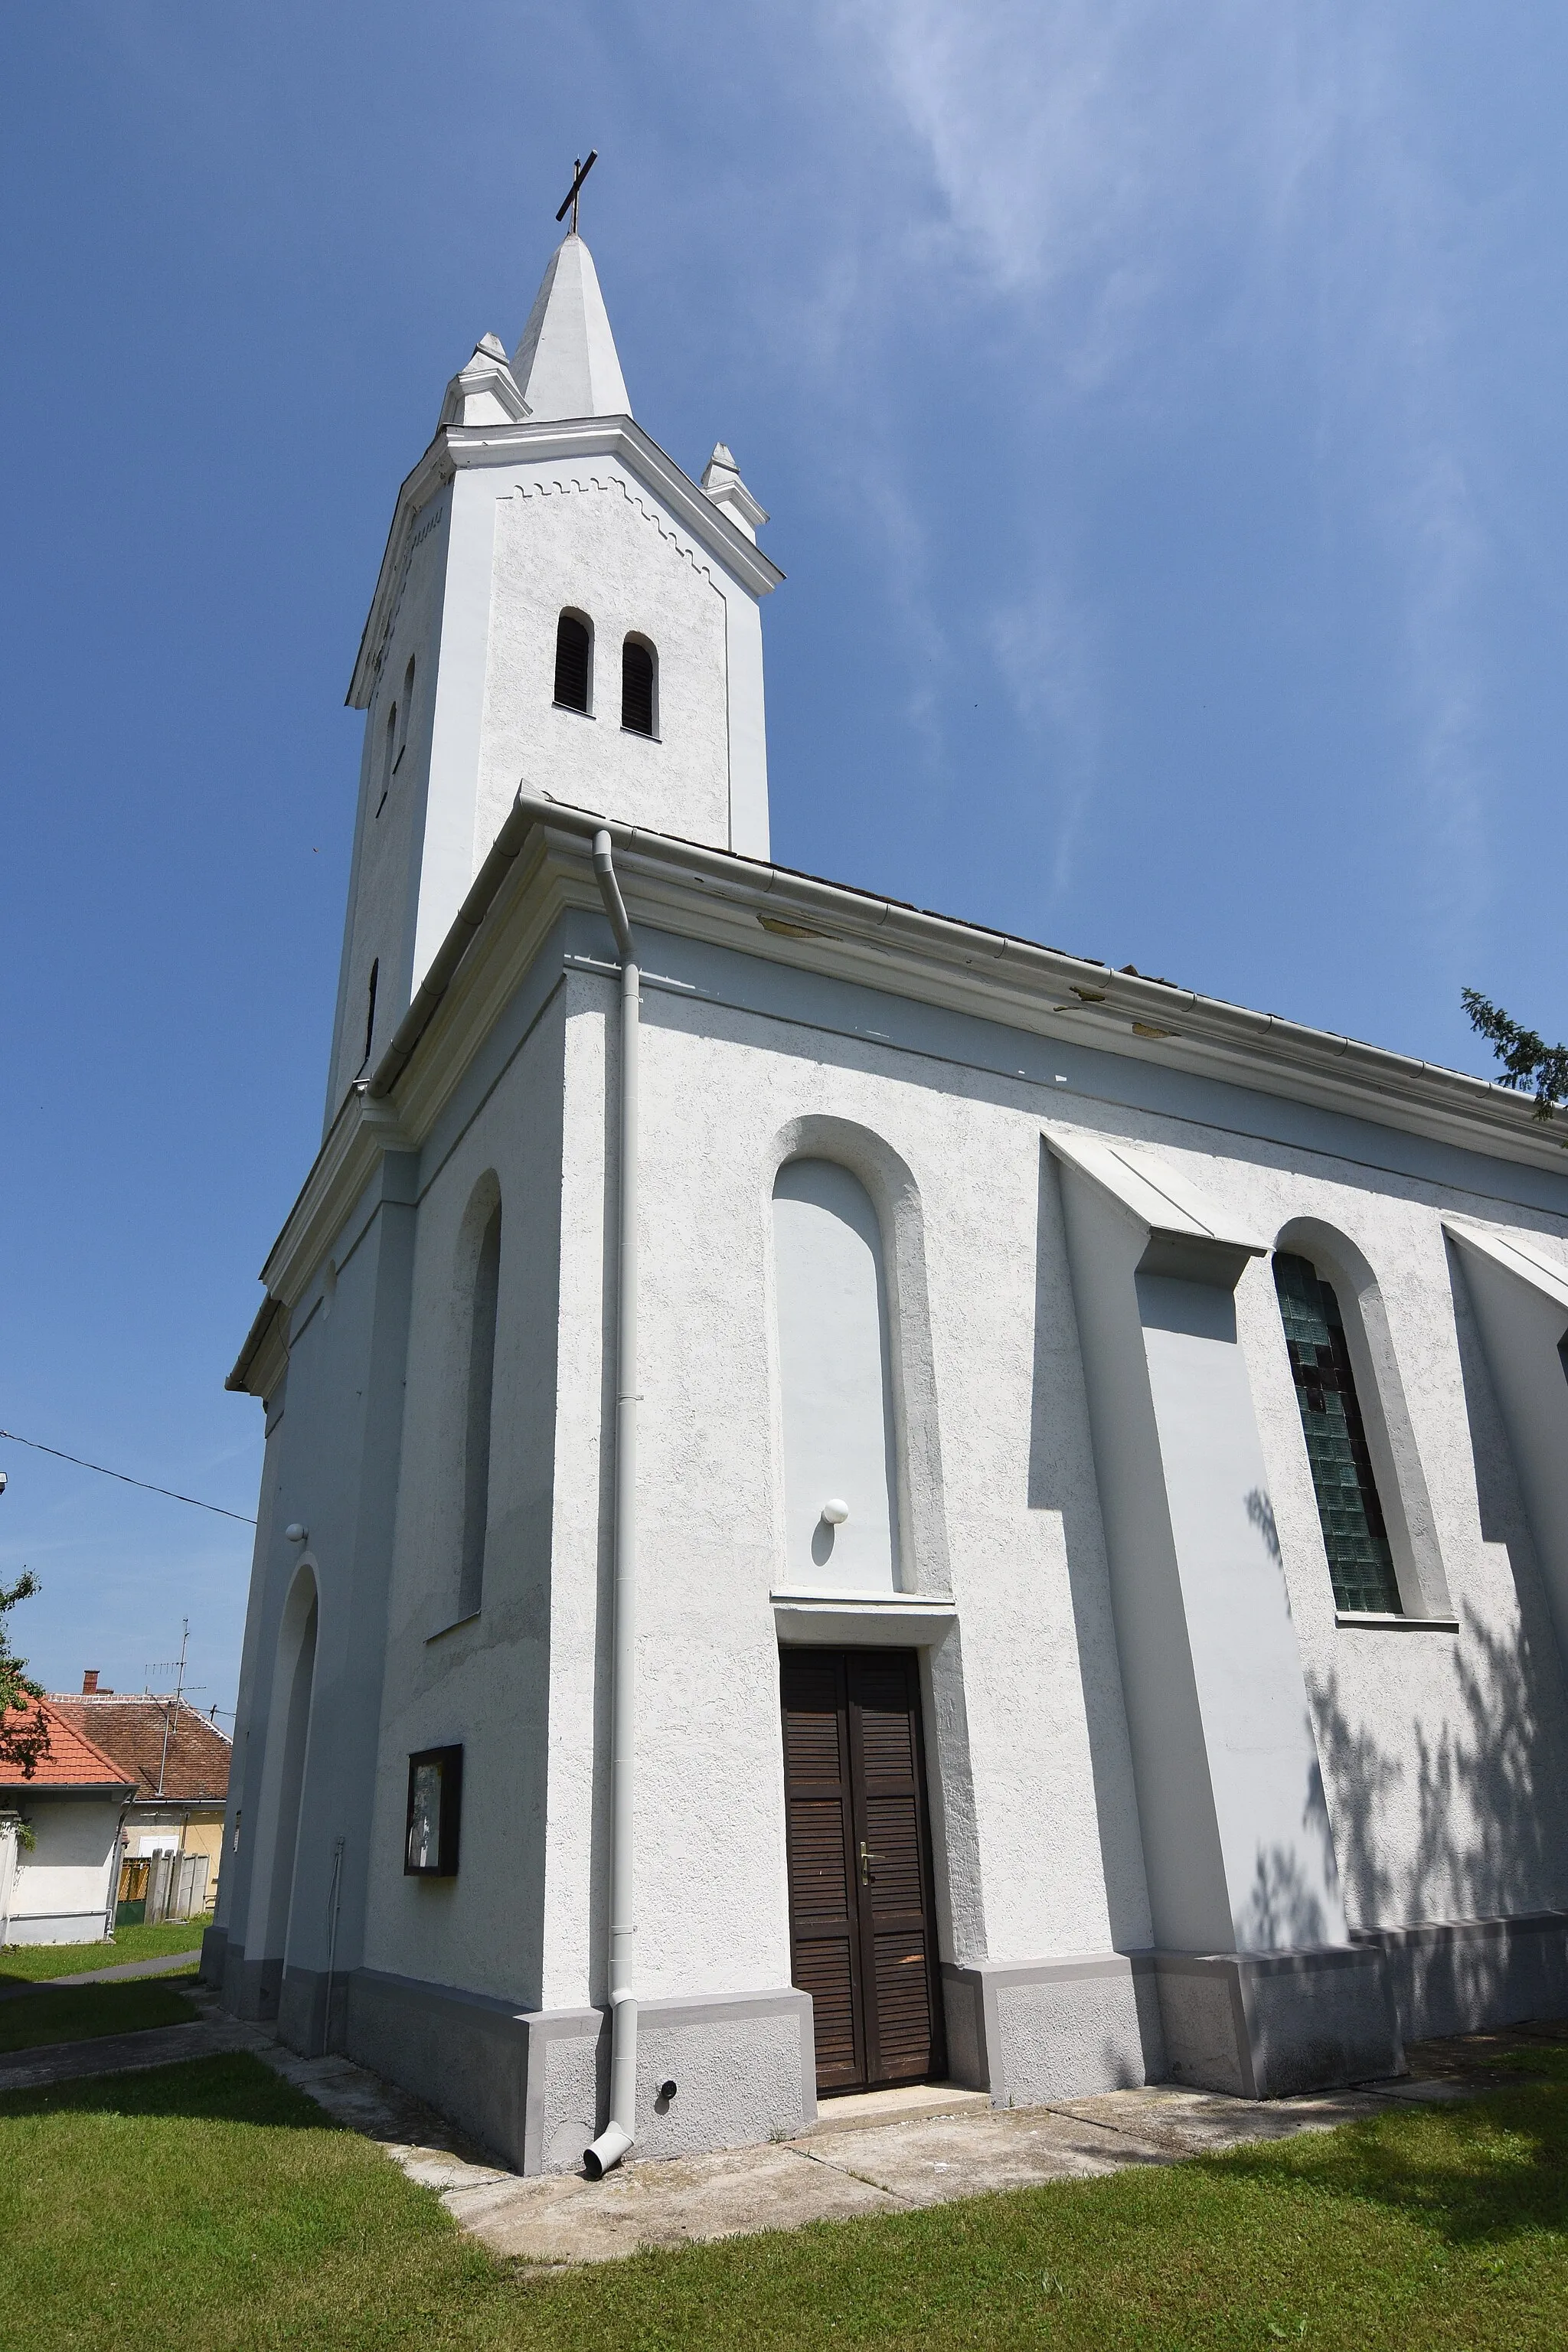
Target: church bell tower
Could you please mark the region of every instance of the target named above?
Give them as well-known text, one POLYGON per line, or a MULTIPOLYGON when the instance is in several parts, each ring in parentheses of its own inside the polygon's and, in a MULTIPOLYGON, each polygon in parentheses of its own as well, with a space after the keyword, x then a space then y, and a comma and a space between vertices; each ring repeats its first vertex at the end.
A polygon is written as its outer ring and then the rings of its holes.
POLYGON ((487 333, 447 388, 434 440, 402 487, 347 700, 366 714, 353 866, 326 1110, 329 1126, 353 1083, 374 1068, 444 938, 520 787, 675 836, 765 859, 770 850, 760 604, 784 576, 755 543, 765 517, 722 443, 695 482, 636 424, 593 259, 574 226, 552 257, 516 350, 487 333))

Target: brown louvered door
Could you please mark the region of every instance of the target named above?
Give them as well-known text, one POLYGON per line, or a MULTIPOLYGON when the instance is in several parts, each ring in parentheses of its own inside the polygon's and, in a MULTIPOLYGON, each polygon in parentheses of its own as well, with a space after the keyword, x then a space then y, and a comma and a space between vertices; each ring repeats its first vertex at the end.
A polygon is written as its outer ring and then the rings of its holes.
POLYGON ((818 2091, 827 2093, 922 2080, 941 2072, 943 2059, 916 1660, 912 1653, 789 1650, 780 1652, 794 1981, 814 1998, 818 2091))

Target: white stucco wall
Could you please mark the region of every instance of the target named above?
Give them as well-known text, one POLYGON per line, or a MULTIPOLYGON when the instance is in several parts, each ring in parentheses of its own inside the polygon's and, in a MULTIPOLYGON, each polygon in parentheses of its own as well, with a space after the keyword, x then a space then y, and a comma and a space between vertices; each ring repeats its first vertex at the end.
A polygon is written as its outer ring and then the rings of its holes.
MULTIPOLYGON (((411 998, 419 877, 439 698, 461 701, 460 663, 441 658, 452 494, 442 488, 427 503, 415 521, 382 655, 378 686, 365 715, 349 900, 328 1091, 328 1122, 363 1060, 369 973, 379 963, 374 1059, 390 1040, 411 998), (416 665, 412 705, 398 715, 404 747, 391 779, 384 777, 385 723, 391 703, 403 703, 409 658, 416 665)), ((442 761, 446 770, 457 764, 461 751, 442 761)), ((453 731, 443 711, 442 737, 453 731)))
POLYGON ((363 1061, 369 971, 379 961, 374 1055, 384 1049, 503 822, 521 782, 555 797, 688 838, 765 857, 769 835, 761 619, 757 598, 628 466, 605 456, 569 464, 523 456, 505 463, 464 466, 416 517, 379 653, 378 682, 365 717, 353 860, 329 1089, 328 1121, 363 1061), (589 615, 595 636, 591 715, 556 709, 552 701, 556 624, 567 607, 589 615), (621 647, 628 633, 646 637, 658 653, 655 739, 621 727, 621 647), (417 663, 413 725, 391 789, 382 801, 385 715, 413 654, 417 663))
POLYGON ((375 1968, 537 2002, 545 1791, 546 1685, 552 1583, 550 1520, 557 1321, 555 1264, 561 1194, 562 1021, 559 1002, 543 1013, 477 1114, 445 1131, 422 1174, 396 1533, 392 1563, 387 1658, 366 1923, 366 1959, 375 1968), (497 1191, 502 1213, 491 1431, 489 1509, 482 1605, 479 1617, 455 1624, 462 1512, 462 1418, 467 1372, 466 1219, 477 1193, 497 1191), (454 1881, 405 1879, 401 1869, 409 1753, 458 1740, 464 1744, 463 1865, 454 1881))
POLYGON ((475 840, 476 864, 501 823, 521 779, 560 798, 686 837, 728 846, 730 832, 725 593, 742 593, 649 492, 624 470, 603 462, 588 467, 521 468, 505 482, 485 478, 482 491, 496 498, 492 595, 475 840), (590 716, 552 708, 556 630, 560 613, 568 606, 587 615, 595 629, 590 716), (647 637, 658 653, 657 740, 625 731, 621 725, 621 651, 628 632, 647 637))
MULTIPOLYGON (((1321 1769, 1345 1911, 1352 1926, 1532 1910, 1563 1903, 1568 1695, 1502 1420, 1440 1221, 1450 1211, 1530 1233, 1568 1269, 1568 1223, 1489 1194, 1410 1173, 1411 1143, 1292 1114, 1318 1140, 1271 1139, 1268 1104, 1237 1095, 1227 1127, 1215 1087, 1173 1080, 1158 1112, 963 1063, 868 1036, 876 1008, 847 1001, 837 1028, 815 998, 811 1022, 651 983, 645 1001, 637 1981, 645 1998, 757 1991, 790 1976, 773 1591, 788 1572, 773 1192, 779 1164, 800 1154, 842 1160, 875 1202, 886 1255, 900 1585, 954 1603, 954 1627, 931 1650, 927 1724, 943 1957, 1018 1963, 1148 1945, 1153 1934, 1060 1184, 1042 1149, 1042 1127, 1132 1140, 1263 1240, 1320 1227, 1369 1268, 1398 1397, 1385 1418, 1393 1475, 1421 1472, 1407 1502, 1414 1557, 1451 1599, 1458 1631, 1338 1626, 1268 1262, 1253 1263, 1236 1289, 1237 1329, 1289 1611, 1321 1769)), ((503 1021, 423 1156, 364 1958, 374 1967, 550 2009, 604 1999, 612 1313, 614 982, 568 961, 530 982, 543 1006, 514 1040, 503 1021), (459 1461, 451 1412, 462 1383, 453 1269, 474 1188, 493 1174, 504 1205, 489 1556, 480 1618, 448 1630, 459 1461), (463 1869, 448 1885, 405 1881, 401 1851, 407 1754, 454 1738, 467 1749, 463 1869)), ((680 942, 649 940, 649 969, 679 971, 680 942)), ((765 987, 784 1006, 792 984, 774 969, 765 987)), ((321 1452, 307 1410, 298 1445, 321 1452)))
POLYGON ((7 1940, 13 1944, 92 1940, 104 1934, 111 1876, 118 1860, 121 1805, 116 1801, 37 1794, 25 1789, 11 1801, 32 1822, 34 1847, 19 1849, 11 1892, 7 1940))

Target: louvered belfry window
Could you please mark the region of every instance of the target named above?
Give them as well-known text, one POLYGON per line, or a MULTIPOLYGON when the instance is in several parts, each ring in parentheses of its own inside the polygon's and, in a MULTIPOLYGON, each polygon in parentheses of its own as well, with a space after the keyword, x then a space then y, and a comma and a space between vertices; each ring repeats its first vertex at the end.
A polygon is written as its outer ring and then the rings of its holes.
POLYGON ((623 647, 622 728, 651 737, 655 730, 654 703, 655 661, 651 649, 640 640, 627 636, 623 647))
POLYGON ((1281 1252, 1275 1254, 1274 1273, 1337 1607, 1341 1610, 1400 1614, 1404 1612, 1382 1506, 1378 1493, 1342 1317, 1334 1291, 1304 1257, 1281 1252))
POLYGON ((557 633, 553 698, 556 704, 585 714, 589 709, 591 633, 587 625, 579 615, 568 612, 561 614, 557 633))

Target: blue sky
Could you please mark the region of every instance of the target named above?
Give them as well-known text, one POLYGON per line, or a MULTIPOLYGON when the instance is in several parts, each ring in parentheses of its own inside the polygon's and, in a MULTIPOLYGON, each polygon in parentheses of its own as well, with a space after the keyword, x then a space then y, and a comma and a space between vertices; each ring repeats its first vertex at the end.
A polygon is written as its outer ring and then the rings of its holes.
MULTIPOLYGON (((1458 1005, 1468 981, 1556 1036, 1568 1025, 1546 877, 1563 864, 1568 481, 1563 455, 1566 19, 1559 9, 1268 0, 839 0, 839 5, 347 5, 62 0, 5 13, 1 388, 9 424, 4 620, 5 1190, 0 1425, 245 1512, 255 1507, 259 1409, 221 1388, 258 1297, 255 1274, 317 1144, 362 725, 342 702, 398 482, 429 438, 445 382, 488 328, 515 341, 549 251, 573 155, 601 150, 584 210, 637 415, 691 472, 723 436, 773 519, 763 541, 790 576, 766 612, 774 848, 782 860, 1463 1067, 1489 1068, 1458 1005)), ((94 1665, 122 1689, 175 1654, 186 1614, 201 1703, 232 1706, 248 1563, 246 1529, 1 1444, 0 1574, 30 1563, 45 1584, 14 1631, 51 1687, 94 1665)))

